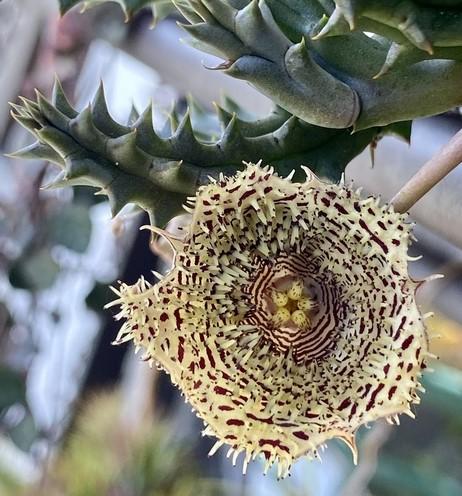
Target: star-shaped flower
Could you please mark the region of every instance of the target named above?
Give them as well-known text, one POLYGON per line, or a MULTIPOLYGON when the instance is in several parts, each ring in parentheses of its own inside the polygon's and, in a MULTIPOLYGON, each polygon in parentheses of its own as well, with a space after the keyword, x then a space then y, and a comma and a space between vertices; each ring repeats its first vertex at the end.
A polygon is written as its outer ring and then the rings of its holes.
POLYGON ((344 186, 321 182, 307 169, 304 183, 293 183, 290 179, 278 177, 271 168, 248 164, 245 171, 200 188, 192 203, 192 221, 183 240, 163 232, 176 251, 174 266, 166 276, 153 286, 142 278, 135 286, 121 285, 116 303, 122 306, 117 318, 126 319, 116 341, 131 340, 145 352, 145 358, 166 370, 207 426, 204 433, 219 438, 210 453, 226 443, 235 460, 243 451, 244 473, 248 462, 260 454, 266 461, 265 471, 278 461, 278 476, 286 476, 294 459, 303 455, 314 456, 327 440, 337 437, 349 444, 356 458, 355 433, 360 425, 383 417, 396 422, 398 413, 413 415, 409 407, 418 401, 419 378, 429 352, 425 327, 414 298, 418 284, 408 276, 407 253, 412 227, 405 222, 406 217, 373 198, 364 199, 344 186))

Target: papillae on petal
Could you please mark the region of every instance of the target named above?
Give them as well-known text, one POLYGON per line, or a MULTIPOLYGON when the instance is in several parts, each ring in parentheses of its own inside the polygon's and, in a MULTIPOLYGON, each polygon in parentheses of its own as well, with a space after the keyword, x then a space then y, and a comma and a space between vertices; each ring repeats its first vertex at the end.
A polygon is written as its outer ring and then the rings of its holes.
POLYGON ((304 454, 312 458, 326 441, 337 436, 348 444, 356 457, 355 433, 360 425, 382 417, 395 422, 399 413, 412 414, 411 405, 418 402, 419 380, 429 351, 425 327, 414 297, 418 284, 409 277, 407 253, 412 231, 405 217, 372 197, 364 199, 346 186, 321 182, 307 169, 304 183, 294 183, 288 178, 280 178, 267 166, 248 164, 244 171, 201 187, 187 208, 193 219, 181 241, 163 232, 177 252, 172 270, 153 286, 142 278, 134 287, 123 284, 117 290, 121 310, 117 317, 125 321, 116 342, 131 340, 144 351, 144 358, 166 370, 206 425, 204 433, 219 438, 210 453, 227 444, 234 463, 242 452, 245 473, 248 462, 261 454, 265 462, 265 471, 277 461, 279 477, 286 476, 293 461, 304 454))

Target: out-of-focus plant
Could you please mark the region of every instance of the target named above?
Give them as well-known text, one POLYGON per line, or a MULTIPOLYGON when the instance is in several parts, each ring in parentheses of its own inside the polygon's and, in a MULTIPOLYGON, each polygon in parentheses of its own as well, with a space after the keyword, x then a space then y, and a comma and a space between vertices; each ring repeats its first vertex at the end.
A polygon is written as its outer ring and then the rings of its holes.
MULTIPOLYGON (((2 439, 12 450, 17 449, 17 455, 26 459, 35 475, 35 461, 43 461, 44 445, 50 448, 55 443, 64 424, 59 414, 47 425, 42 411, 36 402, 29 408, 26 396, 30 399, 37 377, 36 356, 50 352, 50 342, 63 338, 64 324, 69 316, 59 296, 60 286, 65 278, 76 274, 93 284, 102 274, 91 266, 88 249, 93 231, 91 207, 103 199, 95 197, 88 188, 79 188, 72 192, 61 194, 40 191, 41 183, 49 180, 49 168, 44 161, 38 160, 36 171, 13 167, 6 175, 5 185, 1 188, 0 210, 0 427, 2 439), (44 335, 51 332, 45 349, 41 347, 44 335), (34 418, 33 414, 41 418, 41 422, 34 418), (37 454, 37 460, 32 458, 32 453, 37 454)), ((83 26, 77 13, 60 22, 54 15, 48 20, 47 29, 38 34, 33 54, 23 53, 24 57, 33 55, 23 81, 21 92, 29 94, 34 87, 49 88, 55 72, 60 73, 68 87, 73 87, 82 63, 82 55, 88 44, 90 22, 83 26)), ((2 137, 2 146, 24 138, 23 130, 12 124, 2 137)), ((93 303, 94 295, 92 291, 88 297, 88 308, 93 303)), ((12 9, 21 15, 21 6, 12 9)), ((9 456, 2 451, 1 461, 9 456)), ((70 297, 62 293, 63 300, 70 297)), ((119 262, 116 256, 114 267, 119 262)))
POLYGON ((419 409, 419 422, 411 422, 407 419, 403 419, 403 428, 394 430, 390 439, 382 451, 376 473, 371 482, 371 491, 379 496, 391 496, 397 494, 398 487, 400 496, 431 496, 435 495, 458 496, 462 491, 462 478, 461 474, 462 460, 462 422, 459 413, 462 406, 462 371, 443 365, 436 365, 434 374, 425 376, 424 385, 427 390, 425 400, 419 409))
POLYGON ((194 456, 194 444, 176 433, 172 425, 168 421, 157 419, 148 419, 139 424, 135 430, 127 428, 123 423, 121 417, 121 399, 118 393, 101 393, 89 399, 83 404, 62 450, 52 462, 44 480, 37 487, 15 494, 53 496, 63 495, 74 496, 97 496, 115 494, 154 496, 218 496, 223 494, 224 488, 219 482, 206 478, 194 456))
POLYGON ((110 1, 117 2, 123 9, 126 19, 129 20, 132 16, 145 7, 150 8, 154 22, 160 20, 175 10, 175 8, 170 0, 82 0, 60 0, 60 10, 63 15, 76 5, 81 5, 83 11, 94 6, 110 1))

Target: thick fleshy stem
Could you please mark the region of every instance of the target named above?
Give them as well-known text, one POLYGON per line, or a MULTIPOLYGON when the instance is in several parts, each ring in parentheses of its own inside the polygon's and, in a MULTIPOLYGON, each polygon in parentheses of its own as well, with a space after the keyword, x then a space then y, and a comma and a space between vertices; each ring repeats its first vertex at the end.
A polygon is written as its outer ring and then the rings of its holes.
POLYGON ((462 162, 462 130, 460 130, 440 151, 427 162, 422 167, 398 192, 391 200, 391 204, 393 204, 395 211, 402 213, 406 212, 448 174, 462 162))

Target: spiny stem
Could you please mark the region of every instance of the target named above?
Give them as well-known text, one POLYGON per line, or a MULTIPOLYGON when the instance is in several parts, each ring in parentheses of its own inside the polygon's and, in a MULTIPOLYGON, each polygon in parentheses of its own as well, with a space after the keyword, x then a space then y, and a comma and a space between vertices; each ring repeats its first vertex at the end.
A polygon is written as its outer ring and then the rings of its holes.
POLYGON ((392 199, 390 203, 394 206, 395 211, 402 213, 406 212, 429 191, 457 166, 462 162, 462 130, 460 130, 440 151, 427 162, 422 167, 398 192, 392 199))

